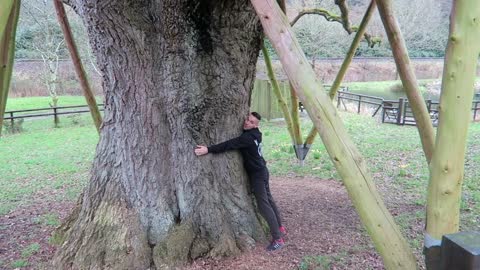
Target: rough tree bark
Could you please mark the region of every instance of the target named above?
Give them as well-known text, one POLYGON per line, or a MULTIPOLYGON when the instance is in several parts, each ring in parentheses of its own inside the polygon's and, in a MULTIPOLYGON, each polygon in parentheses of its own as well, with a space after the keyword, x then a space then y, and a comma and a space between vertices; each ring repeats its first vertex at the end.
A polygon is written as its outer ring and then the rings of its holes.
POLYGON ((90 181, 81 198, 79 206, 57 232, 62 242, 54 259, 55 269, 161 269, 173 264, 204 256, 218 257, 236 254, 256 241, 264 238, 264 233, 253 206, 239 154, 234 152, 197 159, 193 150, 195 145, 216 143, 240 134, 242 121, 248 112, 248 98, 253 85, 256 63, 261 43, 261 26, 250 3, 245 0, 201 1, 179 0, 149 1, 112 1, 88 0, 70 2, 82 17, 87 27, 90 40, 102 73, 105 98, 105 115, 90 181))

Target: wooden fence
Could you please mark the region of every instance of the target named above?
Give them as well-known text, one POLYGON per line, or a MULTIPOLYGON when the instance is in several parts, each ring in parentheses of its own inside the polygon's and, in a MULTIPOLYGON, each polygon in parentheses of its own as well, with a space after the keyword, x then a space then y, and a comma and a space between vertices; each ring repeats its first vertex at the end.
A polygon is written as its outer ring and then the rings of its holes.
POLYGON ((359 114, 363 112, 366 114, 371 114, 372 117, 376 116, 380 110, 383 106, 384 99, 379 97, 372 96, 352 93, 348 91, 348 87, 343 90, 338 92, 336 97, 337 103, 337 108, 342 108, 347 111, 353 110, 359 114))
MULTIPOLYGON (((416 125, 413 115, 407 99, 401 98, 398 100, 385 100, 380 97, 351 93, 348 88, 342 87, 336 97, 337 108, 358 113, 369 114, 373 117, 379 115, 382 123, 391 123, 399 125, 416 125)), ((273 93, 271 86, 268 80, 256 80, 254 88, 252 93, 251 104, 252 111, 258 111, 265 119, 284 118, 278 103, 277 99, 273 93)), ((434 126, 438 124, 438 101, 427 100, 426 105, 434 126)), ((475 99, 472 103, 472 120, 477 121, 480 116, 480 94, 476 94, 475 99)), ((290 107, 290 95, 289 84, 285 82, 280 82, 280 89, 290 107)), ((328 90, 330 86, 326 85, 324 89, 328 90)), ((303 109, 300 102, 301 111, 303 109)))
MULTIPOLYGON (((55 123, 58 123, 59 116, 62 115, 77 114, 90 112, 88 105, 79 105, 75 106, 69 106, 55 107, 35 109, 20 110, 10 111, 6 111, 4 115, 4 124, 9 123, 13 127, 15 124, 15 120, 19 119, 34 118, 46 118, 52 116, 55 123)), ((103 104, 98 104, 100 111, 103 111, 103 104)))
MULTIPOLYGON (((252 111, 258 112, 264 118, 268 120, 278 118, 284 118, 283 114, 278 102, 277 98, 273 92, 271 84, 268 80, 263 80, 257 79, 254 84, 254 88, 252 91, 251 102, 250 106, 252 111)), ((290 86, 288 82, 283 81, 279 81, 280 91, 285 99, 289 107, 291 107, 290 90, 290 86)), ((330 86, 325 84, 325 90, 329 90, 330 86)), ((300 102, 300 110, 303 111, 303 107, 300 102)), ((341 87, 341 89, 345 90, 345 87, 341 87)))
MULTIPOLYGON (((411 108, 407 99, 399 98, 399 100, 385 100, 383 105, 382 116, 382 123, 393 123, 399 125, 416 125, 411 108)), ((439 103, 438 101, 426 100, 426 105, 434 126, 438 125, 438 113, 439 103)), ((472 121, 477 121, 480 116, 480 100, 474 100, 471 107, 472 113, 472 121)))
MULTIPOLYGON (((348 88, 343 88, 338 93, 336 97, 337 108, 341 108, 347 111, 353 111, 357 113, 369 114, 373 117, 380 114, 382 123, 391 123, 399 125, 415 125, 412 111, 407 100, 403 98, 396 100, 385 100, 379 97, 352 93, 348 91, 348 88)), ((256 80, 251 99, 251 109, 260 113, 266 119, 283 118, 283 114, 275 96, 268 81, 262 80, 256 80)), ((79 105, 77 106, 69 106, 22 110, 6 111, 4 117, 4 123, 13 127, 16 119, 35 118, 44 118, 52 116, 55 123, 57 123, 60 115, 76 114, 89 112, 88 105, 79 105)), ((434 126, 438 121, 438 108, 439 104, 437 101, 427 100, 426 105, 434 126)), ((472 103, 472 121, 480 120, 480 100, 474 100, 472 103)), ((280 89, 290 107, 290 87, 288 83, 280 83, 280 89)), ((103 104, 98 104, 100 111, 103 111, 103 104)), ((303 111, 303 107, 300 102, 300 110, 303 111)), ((328 89, 329 85, 324 88, 328 89)), ((476 95, 477 99, 480 95, 476 95)))
MULTIPOLYGON (((277 118, 282 118, 284 117, 275 94, 273 92, 270 82, 267 80, 262 80, 256 79, 254 85, 254 89, 252 90, 251 101, 251 110, 257 112, 264 118, 269 120, 277 118)), ((280 91, 287 102, 288 106, 291 107, 290 94, 290 87, 288 83, 283 82, 279 82, 280 91)))

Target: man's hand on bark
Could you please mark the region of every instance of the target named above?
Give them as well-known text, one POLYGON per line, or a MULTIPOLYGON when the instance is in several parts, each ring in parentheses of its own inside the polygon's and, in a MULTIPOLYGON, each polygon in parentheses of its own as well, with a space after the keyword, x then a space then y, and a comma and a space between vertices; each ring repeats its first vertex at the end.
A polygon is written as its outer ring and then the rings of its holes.
POLYGON ((197 156, 200 156, 208 154, 208 148, 206 146, 198 145, 197 145, 194 151, 197 156))

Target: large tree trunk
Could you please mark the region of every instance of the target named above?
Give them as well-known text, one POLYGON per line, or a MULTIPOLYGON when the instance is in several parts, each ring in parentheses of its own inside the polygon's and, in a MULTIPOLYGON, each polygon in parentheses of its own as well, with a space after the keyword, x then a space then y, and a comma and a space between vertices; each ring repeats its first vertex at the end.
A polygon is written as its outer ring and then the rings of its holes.
POLYGON ((224 256, 236 254, 264 236, 250 197, 240 155, 235 152, 198 159, 193 150, 196 144, 212 144, 239 135, 243 120, 248 112, 247 102, 254 80, 256 62, 260 47, 261 26, 249 1, 198 1, 176 0, 154 1, 108 1, 90 0, 71 3, 83 18, 88 30, 91 43, 103 74, 105 98, 105 115, 90 182, 83 195, 80 206, 58 232, 64 232, 63 243, 53 261, 57 269, 156 269, 202 256, 224 256))

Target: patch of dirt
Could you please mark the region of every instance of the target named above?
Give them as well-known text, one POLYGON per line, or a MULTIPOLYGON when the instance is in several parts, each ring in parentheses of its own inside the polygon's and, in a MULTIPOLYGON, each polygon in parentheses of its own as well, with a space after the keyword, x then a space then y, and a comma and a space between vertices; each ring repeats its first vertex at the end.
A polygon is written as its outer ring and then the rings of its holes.
MULTIPOLYGON (((277 252, 266 252, 265 247, 268 243, 258 243, 254 249, 236 257, 226 258, 221 260, 207 259, 197 260, 181 269, 188 270, 213 269, 384 269, 382 261, 362 226, 343 185, 336 181, 302 177, 290 177, 286 178, 272 177, 271 182, 272 193, 283 216, 284 225, 287 229, 286 246, 277 252)), ((50 269, 48 266, 56 248, 48 242, 54 227, 38 220, 47 213, 56 213, 60 219, 64 219, 73 208, 75 202, 52 201, 49 196, 40 196, 34 199, 34 204, 20 208, 0 218, 0 269, 13 269, 11 263, 22 258, 21 251, 33 243, 41 244, 39 251, 29 258, 27 267, 21 269, 50 269)), ((406 213, 413 211, 406 205, 404 210, 401 205, 395 204, 395 211, 406 213)))
POLYGON ((26 252, 31 245, 40 245, 38 251, 31 251, 35 254, 26 260, 28 266, 20 269, 46 269, 42 267, 53 257, 56 247, 48 242, 55 226, 54 223, 59 222, 68 216, 75 204, 74 202, 60 201, 53 201, 47 198, 50 196, 40 196, 34 200, 33 204, 26 207, 20 207, 4 216, 0 216, 0 263, 0 269, 13 269, 12 264, 17 261, 23 260, 25 256, 22 256, 22 252, 26 252))
POLYGON ((210 269, 330 269, 384 269, 382 261, 361 226, 359 218, 355 211, 343 185, 337 181, 298 177, 286 178, 272 177, 271 182, 272 194, 278 206, 282 216, 284 225, 287 229, 286 245, 281 250, 273 252, 266 252, 265 247, 268 243, 258 243, 254 249, 237 257, 220 260, 197 260, 191 265, 183 269, 187 270, 210 269))

